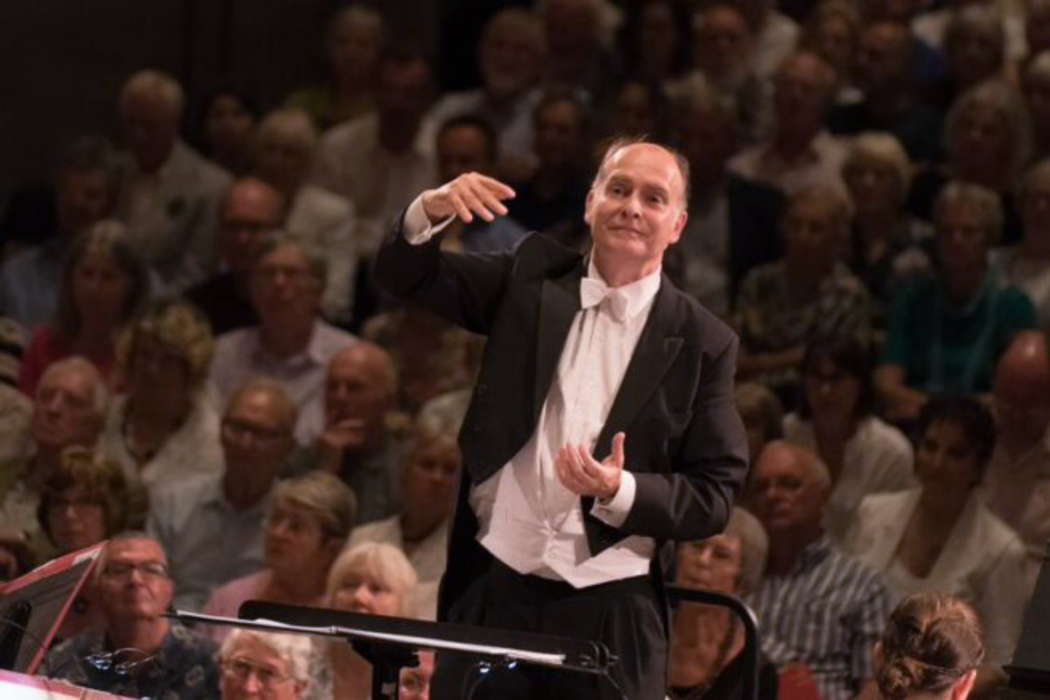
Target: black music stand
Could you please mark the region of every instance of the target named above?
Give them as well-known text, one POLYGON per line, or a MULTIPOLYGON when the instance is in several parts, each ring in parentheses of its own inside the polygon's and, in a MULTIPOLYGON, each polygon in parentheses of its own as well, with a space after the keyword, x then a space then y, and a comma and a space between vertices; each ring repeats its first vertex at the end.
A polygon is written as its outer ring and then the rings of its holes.
POLYGON ((295 606, 249 600, 239 608, 239 618, 228 618, 178 611, 171 616, 187 622, 238 626, 272 632, 298 633, 341 638, 351 643, 356 651, 373 664, 372 699, 377 700, 397 700, 400 669, 418 665, 417 651, 423 649, 463 654, 489 661, 495 665, 521 663, 545 666, 583 673, 605 674, 616 659, 602 643, 547 635, 355 613, 327 609, 295 606))

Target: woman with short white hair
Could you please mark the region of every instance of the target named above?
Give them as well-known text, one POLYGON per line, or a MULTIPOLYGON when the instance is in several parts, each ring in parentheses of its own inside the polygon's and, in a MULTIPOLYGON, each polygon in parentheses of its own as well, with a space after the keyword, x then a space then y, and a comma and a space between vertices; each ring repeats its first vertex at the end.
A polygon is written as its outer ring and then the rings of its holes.
POLYGON ((302 635, 263 632, 251 629, 234 629, 225 640, 219 652, 218 659, 222 675, 220 685, 222 700, 246 700, 250 698, 266 697, 270 700, 301 700, 306 697, 305 692, 310 684, 312 644, 310 638, 302 635))

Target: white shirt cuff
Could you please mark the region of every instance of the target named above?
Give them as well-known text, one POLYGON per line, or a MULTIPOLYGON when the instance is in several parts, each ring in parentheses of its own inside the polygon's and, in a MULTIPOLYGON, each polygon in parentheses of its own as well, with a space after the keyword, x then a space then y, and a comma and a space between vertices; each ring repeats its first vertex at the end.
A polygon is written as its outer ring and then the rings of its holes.
POLYGON ((422 202, 422 195, 418 195, 409 206, 404 217, 402 229, 403 235, 406 241, 413 245, 421 245, 427 242, 435 235, 443 230, 455 217, 451 215, 441 222, 435 225, 430 222, 424 210, 422 202))
POLYGON ((634 502, 636 490, 636 482, 632 473, 624 470, 621 476, 621 481, 618 491, 607 503, 603 504, 597 498, 591 510, 591 514, 600 520, 613 527, 620 527, 626 519, 634 502))

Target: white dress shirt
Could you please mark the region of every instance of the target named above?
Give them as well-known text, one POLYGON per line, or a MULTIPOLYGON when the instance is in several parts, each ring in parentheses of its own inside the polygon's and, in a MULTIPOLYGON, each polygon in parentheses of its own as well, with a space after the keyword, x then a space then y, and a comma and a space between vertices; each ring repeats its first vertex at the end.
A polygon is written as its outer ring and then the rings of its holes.
MULTIPOLYGON (((596 556, 591 556, 586 537, 580 497, 566 488, 558 479, 554 464, 557 453, 564 444, 593 446, 601 431, 651 309, 660 281, 660 270, 630 284, 611 290, 603 300, 599 289, 605 285, 591 259, 581 287, 582 304, 573 321, 533 436, 508 463, 471 491, 470 502, 479 520, 479 541, 492 554, 519 573, 565 581, 578 588, 648 573, 655 546, 653 538, 630 535, 596 556)), ((621 526, 633 504, 636 485, 631 472, 624 470, 618 492, 606 504, 596 501, 591 514, 613 527, 621 526)), ((418 197, 405 213, 404 236, 412 244, 422 244, 452 220, 431 228, 418 197)))

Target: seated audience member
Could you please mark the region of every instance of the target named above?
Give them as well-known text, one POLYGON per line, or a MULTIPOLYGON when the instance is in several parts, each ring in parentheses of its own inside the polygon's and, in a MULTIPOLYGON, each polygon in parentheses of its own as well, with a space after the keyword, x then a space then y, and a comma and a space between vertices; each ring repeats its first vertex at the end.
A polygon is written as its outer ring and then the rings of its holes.
MULTIPOLYGON (((264 545, 265 569, 227 583, 214 591, 203 610, 207 614, 236 617, 241 604, 250 599, 293 605, 316 607, 322 605, 330 567, 344 545, 355 521, 355 498, 349 488, 333 475, 317 470, 304 475, 278 483, 273 492, 270 510, 265 524, 264 545)), ((229 627, 216 626, 209 631, 218 642, 231 632, 229 627)))
POLYGON ((131 531, 120 534, 109 541, 97 565, 95 582, 103 621, 102 629, 87 631, 62 643, 51 651, 45 664, 51 675, 84 687, 130 697, 178 698, 182 700, 213 700, 219 695, 219 673, 214 659, 215 647, 211 641, 164 616, 172 602, 174 588, 164 550, 159 542, 144 533, 131 531))
POLYGON ((1029 158, 1029 125, 1021 99, 1015 88, 1005 80, 988 80, 963 93, 952 105, 945 123, 946 159, 943 164, 928 167, 916 174, 909 197, 909 208, 919 217, 932 221, 936 218, 935 202, 942 188, 952 179, 982 186, 997 194, 1002 212, 1002 241, 1009 245, 1022 238, 1022 224, 1014 200, 1014 189, 1029 158))
POLYGON ((994 79, 1005 79, 1010 80, 1014 77, 1006 59, 1006 36, 1002 22, 1002 9, 992 2, 968 4, 957 8, 945 30, 943 51, 946 71, 941 87, 941 97, 944 105, 950 104, 956 96, 985 80, 994 79))
POLYGON ((943 114, 918 98, 919 78, 915 72, 917 45, 907 25, 891 21, 877 21, 865 26, 860 34, 855 73, 857 86, 863 92, 863 99, 848 105, 835 105, 828 116, 829 128, 833 134, 853 135, 868 131, 888 132, 898 140, 912 160, 922 163, 934 161, 939 156, 943 114))
POLYGON ((600 103, 609 84, 608 78, 616 73, 615 58, 607 49, 603 14, 607 4, 602 0, 545 0, 538 7, 543 29, 546 48, 544 84, 549 88, 573 92, 588 106, 600 103))
POLYGON ((469 392, 459 391, 432 399, 421 409, 409 440, 411 446, 402 468, 403 505, 400 512, 392 517, 355 528, 348 541, 348 546, 370 541, 389 543, 403 550, 416 572, 420 583, 417 612, 428 619, 435 619, 437 586, 446 566, 447 539, 462 459, 457 440, 469 399, 469 392))
POLYGON ((767 443, 783 437, 783 421, 784 413, 782 404, 773 392, 763 385, 753 382, 737 382, 735 386, 735 404, 745 427, 751 459, 755 459, 767 443))
POLYGON ((587 105, 569 92, 553 92, 544 96, 532 113, 535 133, 534 145, 537 167, 530 177, 513 185, 516 196, 506 202, 509 216, 529 230, 548 233, 564 243, 575 246, 578 242, 578 224, 582 222, 585 202, 590 183, 591 168, 589 160, 591 121, 587 105))
POLYGON ((358 4, 338 9, 329 20, 323 48, 329 74, 327 83, 298 90, 287 97, 286 106, 302 108, 310 115, 318 129, 323 131, 372 111, 375 106, 375 76, 384 39, 384 26, 381 14, 373 9, 358 4))
POLYGON ((384 518, 397 510, 396 468, 401 454, 401 435, 390 419, 396 405, 398 380, 396 370, 389 355, 373 343, 359 342, 336 353, 328 363, 324 389, 325 425, 312 447, 297 454, 291 469, 296 472, 318 469, 334 474, 348 484, 356 496, 357 522, 368 522, 384 518))
POLYGON ((881 639, 875 647, 876 669, 875 679, 879 697, 885 700, 904 700, 926 698, 965 700, 971 692, 984 655, 981 626, 973 609, 960 599, 941 593, 920 593, 909 596, 900 602, 891 614, 881 639))
POLYGON ((118 347, 119 364, 127 392, 112 401, 100 448, 119 462, 128 481, 143 484, 151 493, 170 484, 192 477, 219 473, 222 461, 218 414, 203 393, 214 349, 214 340, 207 320, 194 308, 184 302, 165 300, 153 304, 129 326, 118 347))
POLYGON ((740 137, 734 101, 723 99, 707 85, 693 85, 683 96, 684 107, 678 113, 677 130, 680 135, 682 152, 690 166, 689 217, 678 243, 665 254, 665 267, 681 288, 699 300, 706 308, 719 315, 727 314, 741 281, 753 267, 778 259, 783 247, 776 228, 783 208, 783 197, 778 190, 761 183, 750 181, 727 170, 726 163, 737 151, 740 137))
POLYGON ((846 144, 827 132, 824 123, 836 89, 836 71, 816 54, 808 51, 800 51, 785 59, 773 79, 774 90, 773 105, 776 126, 769 138, 740 152, 729 161, 728 168, 739 176, 768 183, 788 194, 813 186, 824 186, 845 190, 841 178, 841 167, 846 155, 846 144))
POLYGON ((912 448, 904 434, 874 415, 874 393, 871 381, 871 361, 865 346, 853 338, 818 340, 808 346, 802 365, 802 392, 797 412, 786 416, 784 423, 785 440, 815 452, 827 467, 831 478, 831 490, 824 508, 824 530, 833 541, 841 542, 855 515, 858 504, 869 494, 905 490, 915 485, 912 448))
POLYGON ((354 234, 358 255, 367 260, 374 254, 389 224, 413 198, 416 193, 433 185, 436 174, 432 151, 433 145, 420 128, 423 115, 428 105, 432 80, 430 67, 419 51, 399 47, 388 49, 379 62, 376 75, 376 110, 336 126, 322 136, 318 150, 313 177, 314 183, 346 198, 353 204, 357 219, 354 234))
POLYGON ((259 318, 251 302, 251 287, 252 273, 265 235, 278 230, 284 215, 284 200, 278 191, 258 178, 240 178, 233 183, 220 204, 219 212, 218 249, 223 271, 186 290, 185 297, 196 305, 208 317, 214 335, 218 336, 235 329, 258 325, 259 318))
POLYGON ((843 169, 843 176, 853 203, 852 235, 847 258, 851 270, 864 283, 872 298, 872 317, 879 347, 884 338, 889 306, 900 287, 918 273, 929 268, 929 259, 922 246, 932 234, 931 228, 907 212, 905 205, 911 177, 911 162, 897 139, 888 133, 867 132, 859 135, 852 142, 843 169))
MULTIPOLYGON (((54 191, 45 193, 47 215, 44 221, 27 223, 29 240, 11 242, 6 256, 0 249, 0 259, 5 259, 0 271, 0 314, 15 320, 27 328, 47 323, 53 318, 57 306, 64 257, 74 239, 111 214, 115 201, 119 176, 119 163, 114 150, 108 141, 99 137, 84 137, 74 142, 63 155, 56 174, 54 191), (16 244, 21 244, 22 250, 13 249, 16 244)), ((16 193, 8 204, 8 219, 19 217, 20 202, 16 193)))
POLYGON ((1045 334, 1034 331, 1020 332, 1000 359, 994 379, 992 396, 997 425, 997 440, 982 483, 982 496, 989 509, 1015 530, 1025 544, 1030 558, 1036 564, 1042 562, 1050 537, 1050 352, 1045 334))
POLYGON ((919 416, 915 471, 921 486, 904 492, 869 495, 859 506, 851 532, 847 535, 846 548, 883 575, 893 594, 900 597, 915 592, 945 591, 961 596, 975 607, 985 626, 988 655, 977 685, 985 690, 999 681, 1000 666, 1009 662, 1019 635, 1024 609, 1034 581, 1023 545, 1017 535, 985 506, 977 489, 995 444, 995 425, 989 410, 971 398, 940 398, 929 401, 919 416))
MULTIPOLYGON (((1020 86, 1030 119, 1032 142, 1031 162, 1040 161, 1050 156, 1050 50, 1045 50, 1034 54, 1025 64, 1021 75, 1020 86)), ((1050 2, 1039 0, 1045 7, 1048 40, 1050 40, 1050 2)))
POLYGON ((414 416, 427 401, 437 396, 467 387, 474 381, 483 340, 422 309, 405 307, 373 317, 363 329, 363 336, 384 348, 394 361, 398 378, 398 395, 396 406, 414 416), (433 349, 421 356, 418 350, 421 346, 433 349))
MULTIPOLYGON (((947 51, 947 34, 950 25, 961 9, 967 6, 987 7, 996 11, 996 15, 1000 20, 1005 41, 1004 55, 1012 61, 1021 58, 1025 52, 1025 21, 1020 5, 1015 6, 992 2, 967 3, 959 0, 952 0, 935 9, 919 13, 911 22, 912 31, 925 44, 939 51, 947 51)), ((990 46, 977 46, 974 50, 989 52, 990 46)), ((996 38, 996 45, 1002 44, 1001 40, 996 38)))
MULTIPOLYGON (((442 124, 436 136, 436 151, 439 175, 442 182, 448 182, 465 173, 476 172, 494 177, 498 154, 498 144, 496 134, 488 123, 477 117, 466 115, 453 118, 442 124)), ((457 217, 445 227, 442 242, 442 249, 476 253, 511 251, 529 232, 510 217, 501 216, 488 223, 478 216, 469 224, 465 224, 457 217)))
POLYGON ((996 194, 980 186, 955 181, 946 186, 938 196, 935 212, 935 249, 937 264, 932 273, 915 280, 896 295, 891 313, 888 336, 874 380, 888 417, 893 421, 913 421, 931 393, 974 394, 989 391, 995 362, 1017 331, 1035 326, 1035 312, 1031 302, 1019 289, 1001 284, 988 269, 988 249, 998 238, 1003 219, 996 194))
POLYGON ((797 48, 813 50, 830 65, 835 67, 838 81, 834 102, 836 107, 857 104, 865 95, 855 84, 862 23, 860 8, 855 4, 841 0, 822 0, 814 5, 806 17, 797 48))
POLYGON ((296 408, 281 385, 270 379, 252 379, 232 394, 222 420, 221 439, 224 469, 219 473, 172 484, 152 495, 148 528, 169 552, 173 579, 176 584, 177 608, 201 610, 214 588, 264 568, 263 537, 276 477, 294 446, 292 433, 296 417, 296 408))
POLYGON ((269 236, 262 242, 256 264, 252 267, 251 298, 260 320, 259 326, 234 330, 219 337, 211 370, 211 385, 219 401, 227 399, 235 389, 252 376, 268 376, 281 382, 298 408, 298 423, 294 434, 301 445, 309 444, 322 432, 324 423, 323 386, 327 364, 338 351, 355 342, 355 337, 326 323, 320 316, 321 299, 327 274, 327 259, 325 254, 290 234, 278 233, 269 236))
MULTIPOLYGON (((493 127, 496 142, 492 151, 501 157, 490 166, 498 167, 504 177, 533 165, 533 142, 534 136, 532 112, 541 97, 537 85, 542 72, 545 48, 541 24, 535 13, 525 8, 511 7, 498 12, 489 19, 481 33, 477 56, 482 82, 479 88, 446 94, 437 101, 427 115, 427 128, 433 129, 453 118, 469 114, 478 116, 493 127)), ((441 182, 449 181, 442 176, 441 182)))
POLYGON ((1018 193, 1018 200, 1023 226, 1023 238, 1018 244, 991 251, 991 264, 999 279, 1024 291, 1036 307, 1039 327, 1050 329, 1050 159, 1044 159, 1030 168, 1024 178, 1018 193))
POLYGON ((55 316, 51 324, 37 327, 23 356, 19 374, 19 389, 33 397, 37 383, 47 366, 56 360, 73 355, 83 356, 96 365, 105 377, 109 378, 115 361, 115 347, 119 334, 149 295, 150 287, 148 273, 127 234, 123 224, 108 219, 96 224, 72 243, 64 263, 55 316))
MULTIPOLYGON (((393 545, 382 543, 363 543, 343 551, 332 566, 329 577, 326 596, 328 608, 362 614, 408 617, 413 615, 411 604, 417 581, 416 573, 402 552, 393 545)), ((315 691, 319 697, 335 700, 366 700, 371 697, 372 668, 369 662, 355 652, 352 647, 342 640, 330 640, 323 650, 314 670, 315 691)))
POLYGON ((795 48, 799 38, 799 28, 795 21, 779 11, 772 0, 757 0, 753 2, 735 0, 734 4, 742 10, 754 34, 753 49, 749 60, 753 71, 762 79, 770 79, 795 48))
POLYGON ((123 86, 119 99, 119 112, 125 139, 130 155, 118 198, 117 217, 127 225, 134 244, 147 263, 157 271, 167 292, 177 294, 210 274, 215 264, 213 248, 219 201, 230 185, 230 176, 215 164, 205 159, 178 137, 185 99, 182 88, 172 76, 156 70, 144 70, 133 74, 123 86))
POLYGON ((218 663, 221 674, 221 700, 246 700, 263 697, 273 700, 303 700, 308 697, 308 689, 311 684, 313 646, 310 638, 305 635, 263 632, 251 629, 225 628, 231 630, 219 651, 218 663))
MULTIPOLYGON (((97 544, 124 531, 130 526, 140 526, 145 517, 147 503, 144 495, 126 482, 119 465, 96 451, 81 447, 71 447, 62 452, 58 468, 43 485, 37 515, 40 527, 54 547, 55 556, 62 555, 97 544)), ((102 622, 101 610, 94 587, 89 583, 79 594, 65 615, 58 633, 60 639, 67 639, 85 630, 100 626, 102 622)))
POLYGON ((842 194, 829 188, 815 188, 801 191, 792 197, 783 218, 782 228, 785 239, 785 254, 783 259, 754 268, 741 284, 733 319, 741 344, 738 366, 739 377, 763 382, 779 393, 783 401, 792 402, 798 385, 798 367, 807 344, 817 338, 851 336, 867 340, 870 320, 869 296, 863 285, 840 261, 848 239, 850 213, 849 204, 842 194))
POLYGON ((670 115, 670 102, 667 92, 659 84, 647 82, 637 78, 628 78, 620 86, 607 105, 608 112, 603 129, 608 138, 624 138, 639 139, 647 137, 664 142, 668 140, 670 132, 668 119, 670 115))
MULTIPOLYGON (((743 626, 729 609, 681 601, 673 616, 668 695, 671 700, 709 698, 727 699, 742 698, 742 684, 746 670, 742 652, 745 640, 743 626)), ((756 590, 766 563, 768 539, 760 523, 747 511, 736 506, 732 511, 723 533, 704 540, 680 543, 677 548, 676 586, 745 596, 756 590)), ((765 662, 759 667, 757 699, 774 700, 777 696, 777 672, 772 664, 765 662)))
POLYGON ((322 308, 327 318, 337 324, 349 321, 355 271, 357 265, 354 236, 354 207, 348 199, 305 181, 314 164, 319 136, 308 115, 300 109, 285 108, 271 112, 263 119, 258 131, 257 175, 280 192, 288 204, 284 228, 327 254, 329 262, 322 300, 322 308))
POLYGON ((35 395, 31 419, 26 437, 12 436, 17 443, 4 451, 12 456, 0 465, 0 526, 21 534, 20 539, 45 560, 54 553, 40 530, 37 512, 44 485, 60 468, 62 451, 71 446, 94 448, 104 424, 108 400, 108 391, 97 369, 88 361, 79 356, 56 361, 44 372, 35 395))
POLYGON ((804 663, 812 674, 824 700, 852 699, 873 675, 871 650, 880 633, 889 610, 888 594, 879 576, 858 561, 842 553, 823 530, 824 509, 831 487, 830 473, 817 456, 807 449, 782 442, 768 444, 754 464, 751 505, 769 537, 769 553, 764 576, 749 600, 761 623, 762 649, 771 661, 779 666, 804 663))
POLYGON ((673 0, 652 0, 642 3, 623 5, 623 19, 617 33, 617 51, 626 70, 646 81, 660 85, 666 90, 672 90, 673 84, 689 69, 691 8, 673 0))
POLYGON ((260 114, 258 104, 249 95, 230 86, 223 86, 211 92, 205 99, 202 113, 201 144, 203 154, 235 177, 241 177, 249 173, 254 166, 256 143, 256 127, 260 114))

